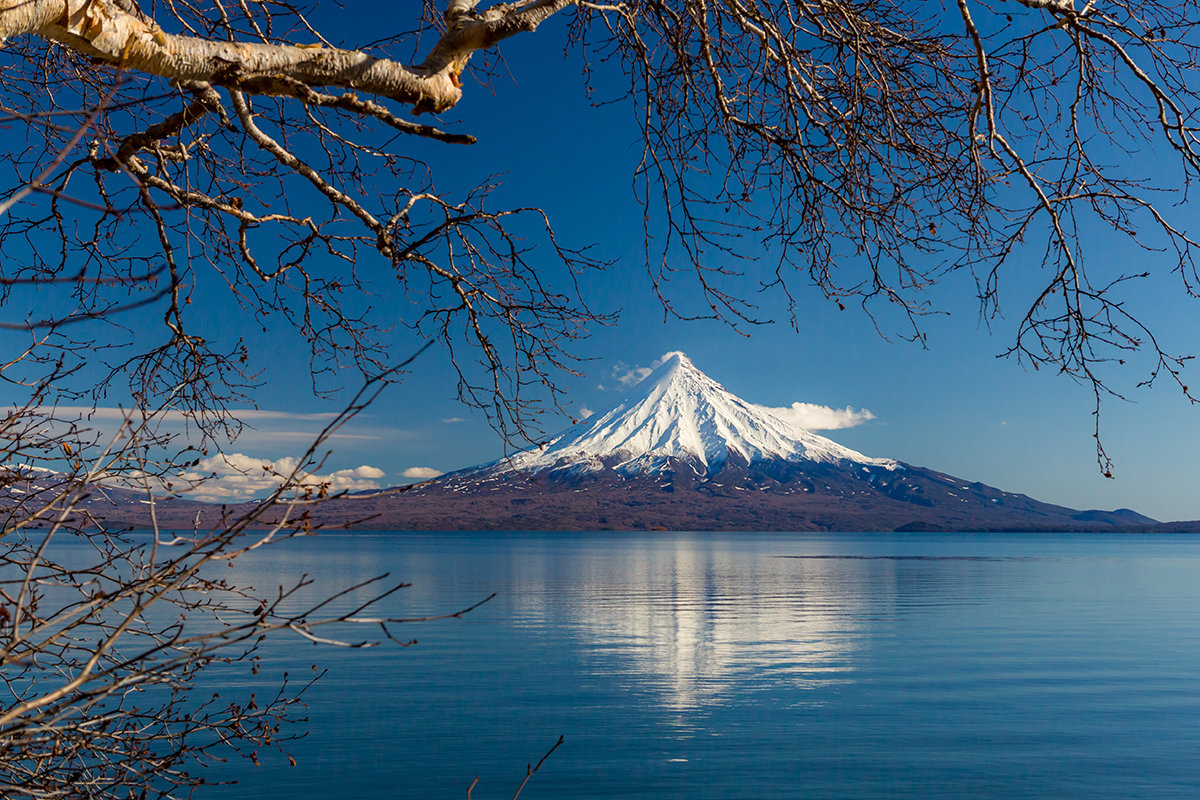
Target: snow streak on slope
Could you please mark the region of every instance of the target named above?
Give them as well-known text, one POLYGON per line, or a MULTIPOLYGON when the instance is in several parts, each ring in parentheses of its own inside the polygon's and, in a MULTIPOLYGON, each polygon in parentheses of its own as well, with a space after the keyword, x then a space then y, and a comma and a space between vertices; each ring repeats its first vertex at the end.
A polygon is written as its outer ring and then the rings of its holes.
POLYGON ((614 405, 563 432, 549 442, 543 450, 524 452, 481 468, 490 472, 514 470, 530 473, 551 469, 599 471, 609 466, 625 476, 655 474, 681 461, 690 464, 699 475, 713 475, 730 460, 747 463, 773 460, 860 464, 896 468, 897 461, 871 458, 783 420, 740 399, 696 368, 685 355, 676 352, 614 405))

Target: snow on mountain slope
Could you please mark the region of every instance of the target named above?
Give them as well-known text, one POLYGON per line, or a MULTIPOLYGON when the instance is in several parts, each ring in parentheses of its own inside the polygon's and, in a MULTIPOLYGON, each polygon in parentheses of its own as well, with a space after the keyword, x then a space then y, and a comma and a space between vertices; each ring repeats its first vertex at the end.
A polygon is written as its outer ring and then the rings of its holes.
POLYGON ((686 462, 700 475, 713 475, 731 459, 748 463, 776 460, 868 465, 893 469, 899 466, 894 460, 868 457, 781 419, 738 398, 698 369, 683 353, 674 353, 617 403, 562 432, 540 450, 526 451, 470 471, 495 473, 515 471, 535 474, 549 469, 594 472, 610 468, 627 477, 653 474, 686 462))

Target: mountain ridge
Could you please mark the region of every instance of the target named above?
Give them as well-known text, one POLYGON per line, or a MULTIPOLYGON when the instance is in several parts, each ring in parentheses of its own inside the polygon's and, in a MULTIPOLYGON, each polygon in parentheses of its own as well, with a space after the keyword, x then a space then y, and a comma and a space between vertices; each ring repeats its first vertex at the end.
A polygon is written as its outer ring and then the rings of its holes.
POLYGON ((681 530, 954 530, 1107 530, 1155 525, 1157 521, 1127 509, 1112 511, 1070 509, 893 459, 867 456, 791 423, 734 395, 700 370, 681 352, 667 354, 653 372, 605 409, 569 427, 538 448, 450 473, 373 503, 368 496, 355 501, 361 508, 372 507, 377 520, 412 529, 539 529, 590 530, 659 527, 681 530))
MULTIPOLYGON (((1187 523, 1163 524, 1129 509, 1080 511, 893 459, 867 456, 781 418, 765 408, 748 403, 702 372, 683 353, 671 353, 644 379, 605 409, 567 428, 542 446, 414 485, 335 498, 308 508, 311 523, 334 528, 430 530, 624 530, 635 529, 810 531, 1093 531, 1187 529, 1187 523)), ((165 526, 217 525, 223 515, 235 516, 256 506, 253 502, 220 507, 177 498, 156 501, 156 517, 165 526)), ((112 523, 144 527, 149 520, 145 496, 120 493, 97 499, 91 512, 112 523)), ((263 512, 264 525, 274 518, 263 512)))
POLYGON ((553 437, 542 449, 525 451, 486 464, 451 473, 456 476, 479 474, 537 473, 573 462, 584 470, 600 471, 604 466, 628 477, 661 473, 673 460, 691 465, 696 475, 716 475, 730 458, 748 463, 773 460, 826 463, 849 462, 895 469, 899 463, 891 459, 872 458, 795 425, 745 401, 699 370, 684 353, 668 353, 660 365, 616 402, 553 437))

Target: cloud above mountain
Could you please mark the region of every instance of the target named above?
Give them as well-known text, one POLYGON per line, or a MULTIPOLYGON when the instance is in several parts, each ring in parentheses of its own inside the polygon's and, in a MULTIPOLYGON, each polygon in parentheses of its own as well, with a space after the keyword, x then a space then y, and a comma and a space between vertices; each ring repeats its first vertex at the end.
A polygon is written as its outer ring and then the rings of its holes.
POLYGON ((866 409, 855 410, 850 406, 841 409, 810 403, 795 402, 787 407, 772 407, 757 405, 755 407, 796 426, 810 430, 834 430, 855 427, 876 418, 872 412, 866 409))
MULTIPOLYGON (((811 403, 795 402, 786 407, 772 407, 761 405, 754 406, 789 423, 810 430, 835 430, 856 427, 876 418, 872 412, 866 409, 855 409, 850 406, 837 408, 811 403)), ((667 351, 648 366, 629 366, 620 361, 613 367, 612 374, 620 387, 632 387, 647 377, 674 355, 687 356, 681 351, 667 351)))

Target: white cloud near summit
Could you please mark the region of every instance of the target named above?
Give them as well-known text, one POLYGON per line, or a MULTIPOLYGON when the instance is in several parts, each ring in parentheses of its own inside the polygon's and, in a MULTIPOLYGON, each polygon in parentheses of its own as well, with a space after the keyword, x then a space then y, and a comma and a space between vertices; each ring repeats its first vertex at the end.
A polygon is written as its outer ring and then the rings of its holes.
POLYGON ((781 408, 756 405, 755 407, 773 415, 791 424, 810 430, 834 430, 855 427, 876 418, 872 412, 866 409, 856 410, 849 406, 841 409, 815 404, 795 402, 790 406, 781 408))
MULTIPOLYGON (((787 407, 771 407, 760 405, 754 406, 793 425, 810 430, 835 430, 856 427, 876 418, 872 412, 866 409, 855 409, 849 405, 842 409, 811 403, 795 402, 787 407)), ((630 387, 644 379, 671 357, 675 355, 687 356, 681 351, 667 351, 648 366, 629 366, 619 361, 613 368, 612 374, 621 387, 630 387)))
POLYGON ((633 386, 645 378, 672 356, 685 354, 680 351, 667 351, 647 367, 642 366, 630 367, 620 361, 613 367, 613 376, 624 387, 633 386))
POLYGON ((650 374, 653 370, 649 367, 630 367, 622 362, 618 362, 613 368, 613 376, 618 382, 620 386, 627 387, 634 385, 642 380, 650 374))

